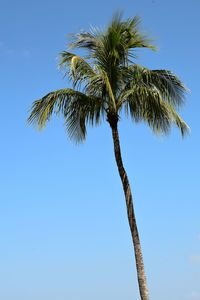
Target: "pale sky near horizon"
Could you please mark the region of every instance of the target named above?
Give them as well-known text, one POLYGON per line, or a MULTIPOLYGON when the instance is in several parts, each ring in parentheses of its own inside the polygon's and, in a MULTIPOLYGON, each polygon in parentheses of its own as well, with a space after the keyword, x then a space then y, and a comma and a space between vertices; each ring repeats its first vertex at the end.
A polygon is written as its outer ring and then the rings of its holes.
POLYGON ((140 64, 153 69, 169 69, 179 76, 190 90, 185 107, 181 110, 180 115, 191 128, 191 135, 182 141, 179 131, 175 128, 169 137, 157 137, 143 124, 137 125, 128 120, 121 120, 119 129, 123 160, 128 173, 134 197, 134 201, 151 300, 200 300, 200 164, 199 155, 200 145, 199 114, 200 109, 199 92, 200 4, 199 0, 187 1, 173 0, 97 1, 91 0, 79 1, 26 1, 2 0, 0 14, 0 38, 1 142, 0 155, 1 159, 0 220, 0 300, 111 300, 139 300, 132 243, 127 220, 124 197, 114 158, 111 133, 108 124, 88 130, 87 142, 77 147, 68 141, 64 128, 62 119, 54 119, 41 134, 26 125, 27 111, 33 101, 40 98, 50 91, 67 87, 69 84, 56 69, 58 62, 55 57, 65 48, 67 34, 77 32, 80 28, 88 29, 89 25, 105 26, 117 9, 124 9, 124 19, 138 14, 143 18, 142 28, 150 34, 159 48, 159 52, 155 53, 148 50, 138 52, 140 64))

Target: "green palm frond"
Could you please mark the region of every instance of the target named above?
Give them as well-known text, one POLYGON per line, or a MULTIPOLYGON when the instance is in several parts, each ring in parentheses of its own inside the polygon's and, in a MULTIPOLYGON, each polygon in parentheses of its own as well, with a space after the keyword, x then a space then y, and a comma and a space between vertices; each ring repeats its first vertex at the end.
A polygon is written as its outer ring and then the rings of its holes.
POLYGON ((184 104, 184 97, 186 92, 188 91, 180 80, 171 72, 167 70, 151 70, 135 64, 128 67, 123 67, 126 76, 125 85, 119 96, 118 106, 119 110, 124 104, 126 108, 125 111, 130 113, 133 119, 137 122, 141 120, 147 121, 149 125, 154 131, 168 133, 173 123, 181 130, 182 136, 189 131, 189 128, 178 115, 175 110, 177 108, 184 104), (128 102, 128 104, 124 103, 128 102))
POLYGON ((91 33, 84 30, 80 30, 82 31, 80 33, 72 34, 69 35, 72 41, 68 44, 69 49, 80 48, 86 49, 88 51, 94 51, 98 49, 100 45, 100 41, 95 35, 99 36, 99 34, 97 30, 96 29, 96 33, 94 29, 91 33))
POLYGON ((131 72, 133 73, 132 76, 134 79, 134 81, 138 80, 138 85, 140 81, 142 83, 145 85, 155 89, 159 91, 163 99, 173 106, 175 109, 178 108, 184 104, 185 96, 186 92, 188 92, 188 90, 177 76, 172 72, 168 70, 150 70, 146 68, 139 66, 135 65, 131 66, 129 66, 131 72))
POLYGON ((127 91, 125 95, 126 96, 126 100, 124 104, 126 113, 131 115, 132 119, 136 122, 142 121, 147 122, 150 128, 156 133, 165 133, 165 134, 169 133, 171 129, 173 124, 177 126, 181 131, 183 137, 190 132, 190 129, 184 121, 180 117, 175 110, 170 104, 163 100, 159 92, 154 89, 149 88, 145 86, 136 86, 131 90, 127 91))
POLYGON ((157 49, 157 47, 153 45, 152 44, 153 40, 148 37, 146 33, 145 33, 140 30, 141 19, 137 14, 134 18, 130 18, 126 21, 125 22, 125 33, 123 37, 125 41, 125 45, 127 42, 129 49, 142 48, 148 48, 154 51, 158 50, 157 49))
POLYGON ((64 69, 65 73, 65 76, 69 75, 69 79, 72 79, 74 88, 78 85, 79 86, 85 81, 96 74, 92 67, 88 64, 86 60, 75 54, 65 51, 63 51, 59 56, 60 59, 59 66, 60 69, 64 69))
POLYGON ((152 83, 153 86, 158 89, 162 96, 165 101, 166 101, 175 108, 179 108, 181 106, 185 103, 185 93, 189 91, 184 85, 181 81, 173 72, 166 70, 152 70, 150 75, 152 83))
POLYGON ((122 57, 126 54, 130 55, 130 52, 127 52, 138 48, 142 48, 144 47, 149 48, 152 50, 156 50, 157 48, 153 45, 152 44, 152 40, 143 32, 142 32, 140 28, 141 18, 137 15, 133 18, 127 18, 129 19, 123 21, 122 18, 122 13, 118 13, 113 16, 112 23, 108 26, 107 31, 107 36, 109 41, 113 42, 109 45, 112 50, 112 47, 116 49, 116 53, 118 53, 118 57, 122 57))
POLYGON ((181 133, 183 138, 188 134, 191 132, 190 128, 182 119, 176 112, 175 110, 170 104, 165 102, 166 101, 162 101, 162 105, 165 106, 168 111, 168 113, 172 122, 173 122, 173 124, 177 126, 177 128, 181 130, 181 133))
POLYGON ((104 118, 105 111, 104 107, 104 103, 101 98, 99 98, 92 96, 88 96, 81 92, 70 89, 61 89, 63 90, 54 91, 48 94, 42 98, 34 102, 30 109, 31 113, 27 121, 30 124, 37 125, 39 129, 43 129, 51 118, 53 114, 62 114, 65 120, 66 127, 69 137, 79 142, 85 139, 86 131, 86 125, 87 123, 99 125, 102 117, 104 118))

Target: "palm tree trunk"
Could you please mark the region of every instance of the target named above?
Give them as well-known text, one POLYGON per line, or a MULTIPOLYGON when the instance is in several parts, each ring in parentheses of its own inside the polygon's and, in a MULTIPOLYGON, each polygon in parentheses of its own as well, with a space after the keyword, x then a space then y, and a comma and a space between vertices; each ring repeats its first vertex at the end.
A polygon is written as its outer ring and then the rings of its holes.
POLYGON ((117 121, 111 123, 109 119, 108 121, 112 130, 112 134, 114 145, 114 149, 115 157, 119 173, 122 183, 125 196, 127 211, 128 219, 133 241, 137 273, 138 281, 141 300, 149 300, 149 296, 144 267, 142 252, 139 237, 133 206, 133 201, 130 187, 127 175, 123 165, 121 154, 119 138, 117 126, 117 121))

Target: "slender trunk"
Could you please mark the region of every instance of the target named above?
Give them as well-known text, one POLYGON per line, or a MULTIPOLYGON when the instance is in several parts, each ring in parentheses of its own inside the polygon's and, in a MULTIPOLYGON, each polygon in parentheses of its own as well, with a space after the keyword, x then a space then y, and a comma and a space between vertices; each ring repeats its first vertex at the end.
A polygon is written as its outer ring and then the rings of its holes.
POLYGON ((119 138, 117 126, 117 121, 113 122, 108 121, 112 130, 112 134, 114 145, 114 149, 115 157, 119 173, 122 183, 125 196, 127 211, 128 219, 133 241, 135 255, 137 274, 138 281, 141 300, 149 300, 148 288, 147 285, 145 272, 141 247, 139 237, 136 221, 134 212, 132 195, 127 175, 123 165, 121 154, 119 138))

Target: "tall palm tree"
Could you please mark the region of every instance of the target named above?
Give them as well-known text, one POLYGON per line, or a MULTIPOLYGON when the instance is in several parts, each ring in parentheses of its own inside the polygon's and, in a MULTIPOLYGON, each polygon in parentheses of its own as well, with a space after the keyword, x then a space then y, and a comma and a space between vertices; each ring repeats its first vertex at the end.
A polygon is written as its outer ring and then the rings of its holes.
POLYGON ((28 122, 38 125, 39 129, 44 128, 54 113, 63 115, 69 138, 77 142, 85 141, 87 125, 99 125, 103 119, 110 124, 114 146, 114 153, 125 196, 129 224, 133 242, 140 295, 142 300, 148 300, 149 297, 139 236, 134 212, 132 195, 127 175, 122 162, 118 130, 118 123, 122 116, 130 116, 134 122, 145 122, 155 133, 168 133, 174 124, 179 128, 183 137, 190 129, 175 111, 183 105, 186 89, 183 84, 170 70, 150 70, 135 63, 135 49, 143 47, 156 50, 149 39, 140 29, 139 25, 141 21, 138 16, 123 20, 121 14, 116 14, 109 25, 105 29, 91 28, 90 32, 84 31, 71 35, 71 41, 68 46, 68 50, 73 48, 85 50, 84 58, 68 51, 63 51, 60 55, 59 67, 64 69, 66 75, 73 82, 73 89, 69 88, 53 91, 33 103, 28 122))

